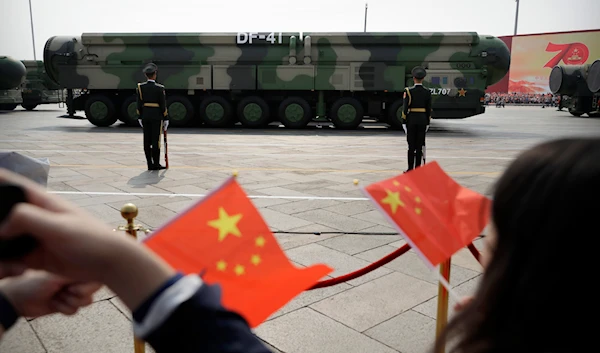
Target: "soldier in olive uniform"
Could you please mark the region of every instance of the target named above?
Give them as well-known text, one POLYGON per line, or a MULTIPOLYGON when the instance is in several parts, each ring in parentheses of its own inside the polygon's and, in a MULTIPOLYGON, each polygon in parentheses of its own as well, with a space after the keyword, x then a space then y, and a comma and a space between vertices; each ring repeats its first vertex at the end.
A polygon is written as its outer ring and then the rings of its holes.
POLYGON ((164 130, 166 131, 169 123, 169 119, 166 104, 166 98, 165 89, 163 85, 156 83, 157 67, 155 64, 151 63, 145 67, 143 71, 147 78, 147 81, 143 83, 138 83, 136 91, 137 95, 137 108, 138 120, 143 129, 144 137, 144 149, 148 167, 148 170, 155 170, 166 169, 159 164, 160 152, 159 141, 161 130, 161 126, 164 122, 164 130))
POLYGON ((423 87, 422 83, 427 73, 422 67, 418 66, 411 71, 415 85, 409 88, 405 88, 403 102, 403 108, 402 117, 404 121, 403 127, 407 135, 408 149, 408 168, 407 172, 421 165, 423 153, 422 149, 425 144, 425 135, 429 128, 432 112, 432 101, 430 89, 423 87))

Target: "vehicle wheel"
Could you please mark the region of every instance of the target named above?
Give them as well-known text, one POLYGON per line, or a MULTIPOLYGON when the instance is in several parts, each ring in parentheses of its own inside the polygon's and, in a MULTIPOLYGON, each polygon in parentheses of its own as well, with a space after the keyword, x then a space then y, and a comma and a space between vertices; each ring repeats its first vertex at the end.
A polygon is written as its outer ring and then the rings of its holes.
POLYGON ((167 99, 167 107, 169 119, 169 126, 186 126, 191 124, 193 118, 195 113, 194 108, 192 104, 188 98, 183 96, 172 96, 167 99))
POLYGON ((27 105, 22 105, 23 108, 29 111, 30 111, 34 110, 37 106, 37 104, 33 104, 29 105, 25 104, 27 105))
POLYGON ((390 106, 388 114, 388 124, 394 129, 401 130, 404 121, 402 118, 403 102, 402 98, 392 103, 390 106))
POLYGON ((85 114, 87 118, 93 125, 101 127, 106 127, 115 123, 118 119, 116 112, 115 106, 111 99, 101 94, 95 94, 88 98, 85 104, 85 114))
POLYGON ((330 116, 336 128, 341 129, 356 129, 361 124, 364 114, 364 109, 357 99, 349 97, 343 97, 335 101, 331 107, 331 111, 330 116))
POLYGON ((569 109, 569 113, 574 116, 576 117, 580 117, 583 113, 578 111, 570 110, 569 109))
POLYGON ((126 98, 123 102, 121 106, 121 116, 120 120, 128 126, 140 126, 137 120, 138 118, 136 111, 137 109, 137 104, 136 97, 137 96, 133 95, 126 98))
POLYGON ((232 114, 233 110, 232 106, 225 98, 218 96, 207 96, 201 103, 199 107, 199 114, 204 124, 210 127, 215 127, 220 128, 227 127, 233 120, 232 114))
POLYGON ((250 96, 242 99, 237 106, 237 117, 244 127, 253 128, 263 127, 269 124, 270 110, 268 105, 263 99, 257 96, 250 96))
POLYGON ((304 128, 312 120, 312 111, 310 105, 304 98, 298 97, 289 97, 281 102, 278 111, 278 116, 282 124, 287 128, 304 128))
POLYGON ((0 110, 14 110, 19 105, 17 104, 0 104, 0 110))

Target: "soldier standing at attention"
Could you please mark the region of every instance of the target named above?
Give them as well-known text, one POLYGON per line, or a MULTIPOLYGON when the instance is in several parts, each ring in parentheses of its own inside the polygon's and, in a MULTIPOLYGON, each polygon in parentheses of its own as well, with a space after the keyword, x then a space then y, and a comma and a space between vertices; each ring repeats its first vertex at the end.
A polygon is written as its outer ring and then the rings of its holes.
POLYGON ((403 127, 407 136, 408 148, 408 168, 407 172, 421 165, 423 151, 422 148, 425 143, 425 133, 428 131, 432 113, 432 104, 431 93, 429 89, 423 87, 422 82, 426 75, 426 71, 422 67, 418 66, 411 71, 415 85, 409 88, 405 88, 403 99, 403 106, 402 117, 405 121, 403 127), (416 164, 415 161, 415 154, 416 156, 416 164))
POLYGON ((156 83, 157 71, 157 66, 151 62, 142 70, 147 77, 147 81, 143 83, 138 83, 136 91, 137 95, 137 108, 138 120, 143 129, 144 137, 143 136, 144 149, 148 167, 148 170, 155 170, 166 169, 159 164, 160 152, 159 140, 160 136, 162 123, 164 122, 164 129, 166 132, 169 122, 168 114, 166 106, 166 98, 165 89, 163 85, 156 83))

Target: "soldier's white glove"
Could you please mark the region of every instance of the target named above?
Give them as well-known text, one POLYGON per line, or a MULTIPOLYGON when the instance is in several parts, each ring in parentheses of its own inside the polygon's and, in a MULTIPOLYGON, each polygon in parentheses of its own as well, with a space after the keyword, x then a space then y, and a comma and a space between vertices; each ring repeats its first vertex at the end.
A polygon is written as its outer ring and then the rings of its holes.
POLYGON ((164 121, 164 131, 166 131, 168 127, 169 123, 169 121, 164 121))
POLYGON ((140 119, 138 119, 139 124, 142 128, 143 127, 142 120, 140 119))
POLYGON ((407 129, 405 124, 402 125, 404 131, 406 132, 404 133, 407 133, 407 129))
POLYGON ((426 128, 426 133, 428 131, 429 127, 429 125, 427 125, 426 128))

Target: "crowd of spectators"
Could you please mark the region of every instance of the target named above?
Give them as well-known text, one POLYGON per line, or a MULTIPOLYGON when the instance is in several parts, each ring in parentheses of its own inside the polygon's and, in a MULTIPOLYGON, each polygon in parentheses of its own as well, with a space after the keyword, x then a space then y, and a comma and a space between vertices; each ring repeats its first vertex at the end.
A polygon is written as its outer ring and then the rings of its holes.
POLYGON ((549 106, 553 107, 558 106, 561 98, 560 95, 554 95, 550 93, 541 94, 523 93, 498 93, 495 92, 491 93, 486 93, 485 98, 485 105, 491 104, 502 105, 507 104, 530 105, 536 105, 549 106))

